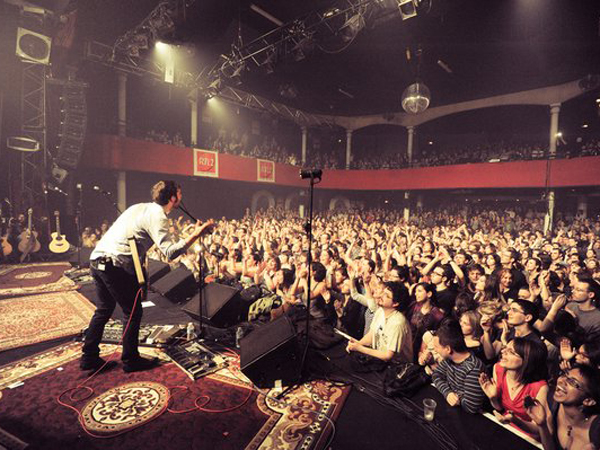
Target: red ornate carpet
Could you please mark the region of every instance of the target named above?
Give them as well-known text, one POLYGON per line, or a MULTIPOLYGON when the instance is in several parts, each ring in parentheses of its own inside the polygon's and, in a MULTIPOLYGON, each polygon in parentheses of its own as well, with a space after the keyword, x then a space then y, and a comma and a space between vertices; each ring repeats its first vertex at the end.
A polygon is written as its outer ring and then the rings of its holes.
MULTIPOLYGON (((207 410, 225 410, 242 405, 228 412, 210 412, 198 410, 183 414, 166 412, 141 426, 121 435, 107 439, 94 438, 87 435, 79 423, 75 412, 58 404, 55 399, 65 390, 85 380, 78 369, 76 360, 80 354, 80 344, 70 344, 0 368, 0 415, 3 429, 31 444, 31 449, 102 449, 113 448, 121 450, 149 449, 248 449, 316 450, 323 449, 331 429, 325 417, 336 420, 350 389, 322 381, 310 382, 289 393, 282 403, 249 390, 249 384, 240 378, 232 363, 232 371, 225 369, 194 382, 172 363, 167 363, 147 372, 125 374, 119 367, 96 377, 87 383, 96 393, 84 401, 66 401, 81 411, 109 389, 128 383, 160 385, 168 387, 174 395, 169 408, 179 411, 194 408, 194 399, 205 395, 198 403, 207 410), (186 386, 190 391, 174 390, 174 386, 186 386), (24 384, 12 389, 8 388, 20 382, 24 384)), ((123 409, 131 406, 121 401, 119 414, 123 416, 123 409)), ((105 346, 102 354, 114 351, 115 346, 105 346)), ((113 395, 109 400, 114 404, 118 403, 113 395)))
POLYGON ((95 310, 94 305, 76 291, 69 291, 0 299, 0 351, 71 335, 75 335, 88 325, 95 310))
POLYGON ((72 290, 76 289, 77 285, 69 279, 63 276, 64 272, 71 267, 69 263, 62 263, 41 263, 23 264, 0 267, 0 297, 24 295, 36 293, 42 293, 72 290))

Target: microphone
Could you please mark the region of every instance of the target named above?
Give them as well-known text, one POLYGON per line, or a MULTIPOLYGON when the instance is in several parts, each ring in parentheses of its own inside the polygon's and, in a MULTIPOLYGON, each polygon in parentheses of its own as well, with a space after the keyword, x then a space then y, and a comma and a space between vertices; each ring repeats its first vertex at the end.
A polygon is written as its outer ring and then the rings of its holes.
POLYGON ((83 185, 82 187, 82 183, 77 183, 76 185, 76 189, 80 191, 82 191, 83 185))
POLYGON ((320 180, 321 180, 323 171, 320 169, 301 169, 300 172, 300 178, 303 179, 309 178, 313 179, 316 178, 320 180))
POLYGON ((192 215, 188 212, 183 203, 183 201, 181 201, 178 207, 178 209, 179 209, 189 216, 194 222, 195 222, 199 221, 192 215))
POLYGON ((108 191, 106 191, 100 188, 99 186, 95 185, 94 187, 93 185, 93 190, 94 190, 108 196, 109 196, 112 194, 108 191))

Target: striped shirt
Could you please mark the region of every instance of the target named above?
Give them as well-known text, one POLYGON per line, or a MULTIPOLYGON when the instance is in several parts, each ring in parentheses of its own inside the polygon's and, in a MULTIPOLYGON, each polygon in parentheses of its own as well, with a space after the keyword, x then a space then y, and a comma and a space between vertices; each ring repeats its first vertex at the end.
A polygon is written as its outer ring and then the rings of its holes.
POLYGON ((445 398, 452 392, 458 395, 462 407, 466 412, 475 413, 479 411, 483 404, 485 396, 480 386, 478 378, 484 367, 483 363, 471 353, 467 360, 457 364, 448 359, 443 359, 431 376, 435 386, 438 390, 445 398))

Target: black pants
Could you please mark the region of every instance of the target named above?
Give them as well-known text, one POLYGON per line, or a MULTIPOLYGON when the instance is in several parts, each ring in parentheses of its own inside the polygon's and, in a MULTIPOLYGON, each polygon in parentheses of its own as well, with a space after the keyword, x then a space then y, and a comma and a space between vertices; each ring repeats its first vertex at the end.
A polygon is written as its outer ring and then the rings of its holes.
POLYGON ((131 315, 131 321, 127 330, 123 337, 123 344, 122 361, 126 363, 139 358, 138 345, 138 340, 142 314, 142 295, 138 295, 137 304, 134 303, 139 287, 136 276, 127 272, 123 269, 115 266, 108 262, 103 270, 99 270, 96 261, 91 261, 91 273, 95 282, 98 301, 96 310, 90 322, 84 341, 82 362, 93 362, 99 358, 99 346, 105 325, 111 317, 117 303, 124 313, 126 321, 131 315), (134 304, 135 308, 132 315, 134 304))

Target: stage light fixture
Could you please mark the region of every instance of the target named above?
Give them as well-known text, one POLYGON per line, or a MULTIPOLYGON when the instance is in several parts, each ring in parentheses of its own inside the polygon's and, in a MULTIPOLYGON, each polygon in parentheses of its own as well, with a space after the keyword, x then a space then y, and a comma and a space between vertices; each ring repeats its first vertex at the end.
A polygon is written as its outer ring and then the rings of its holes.
POLYGON ((348 18, 340 30, 342 33, 342 40, 345 42, 349 42, 353 40, 357 35, 365 26, 365 22, 364 18, 360 12, 357 13, 348 18))
POLYGON ((403 21, 411 18, 417 16, 417 0, 398 0, 398 7, 403 21))

